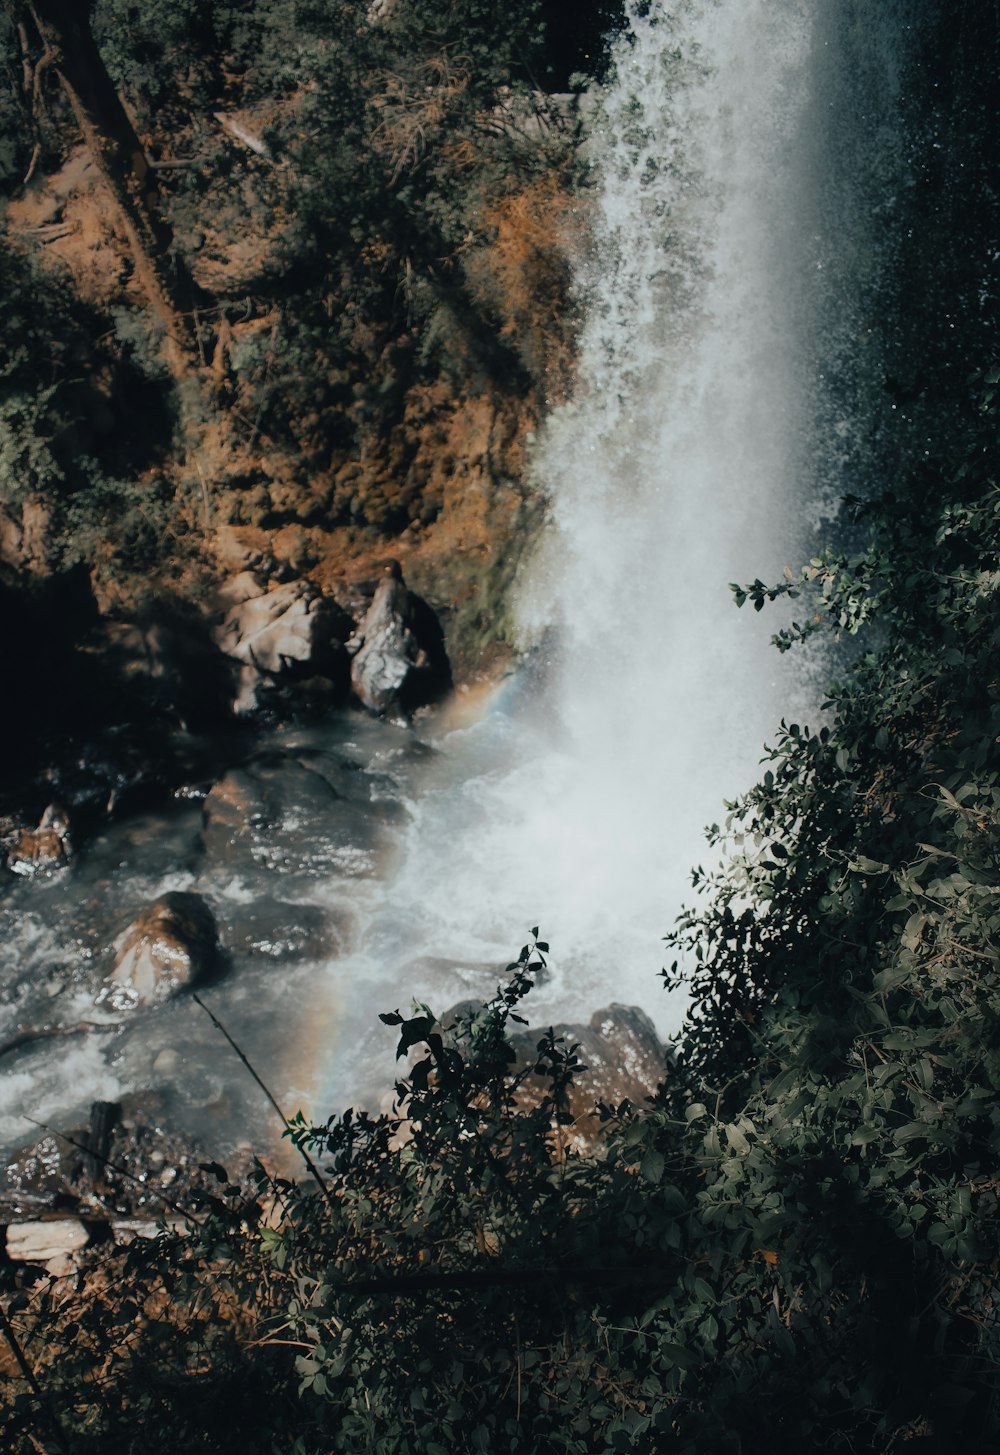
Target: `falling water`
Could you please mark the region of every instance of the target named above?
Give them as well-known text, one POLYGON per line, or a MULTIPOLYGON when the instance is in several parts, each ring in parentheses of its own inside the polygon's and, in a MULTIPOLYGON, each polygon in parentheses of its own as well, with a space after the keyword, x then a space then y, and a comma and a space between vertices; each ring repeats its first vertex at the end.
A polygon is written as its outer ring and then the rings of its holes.
POLYGON ((818 410, 814 347, 825 252, 813 137, 825 41, 808 0, 710 0, 706 3, 638 6, 617 49, 614 81, 597 105, 589 148, 596 178, 593 235, 577 276, 584 319, 575 396, 552 415, 534 460, 535 480, 550 502, 550 522, 520 584, 519 616, 534 666, 502 691, 486 719, 440 739, 442 762, 419 804, 410 850, 357 964, 385 1001, 413 993, 442 1007, 491 983, 480 967, 501 964, 535 923, 553 944, 553 977, 534 1007, 536 1019, 585 1015, 613 998, 642 1004, 666 1033, 677 1029, 684 1006, 661 988, 662 938, 690 893, 690 869, 705 856, 704 826, 724 816, 724 801, 753 784, 763 747, 782 714, 794 716, 817 700, 802 662, 782 660, 768 642, 779 621, 735 610, 727 583, 776 578, 815 551, 815 528, 835 487, 812 458, 818 410))

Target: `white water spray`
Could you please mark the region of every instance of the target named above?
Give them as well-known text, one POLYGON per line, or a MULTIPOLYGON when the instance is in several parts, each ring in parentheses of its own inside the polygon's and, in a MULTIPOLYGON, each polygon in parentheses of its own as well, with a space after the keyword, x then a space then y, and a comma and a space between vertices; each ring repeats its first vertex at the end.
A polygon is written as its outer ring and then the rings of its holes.
MULTIPOLYGON (((801 142, 808 102, 813 6, 802 0, 702 0, 633 16, 617 51, 616 78, 599 105, 590 146, 597 179, 592 243, 577 280, 585 316, 576 393, 550 420, 535 463, 537 482, 551 501, 550 525, 521 585, 522 629, 543 664, 502 694, 487 719, 440 740, 441 758, 420 801, 409 853, 351 973, 365 985, 366 1012, 414 993, 441 1010, 462 995, 482 994, 533 923, 552 941, 554 975, 529 1007, 535 1022, 586 1016, 612 999, 642 1004, 666 1033, 677 1030, 685 1008, 659 985, 664 936, 690 893, 690 869, 705 856, 704 826, 724 816, 724 801, 752 785, 765 740, 804 694, 800 663, 786 664, 768 643, 777 621, 734 609, 727 583, 778 576, 808 549, 803 500, 809 386, 801 349, 811 293, 808 183, 801 142)), ((342 1002, 333 1101, 347 1072, 342 1059, 360 1026, 342 1002)))
POLYGON ((561 828, 552 903, 554 939, 572 958, 606 959, 614 926, 629 925, 629 961, 647 982, 661 936, 681 905, 689 869, 703 854, 702 827, 723 814, 723 799, 751 785, 764 741, 802 690, 767 641, 777 622, 735 612, 727 583, 779 576, 804 550, 809 396, 802 346, 809 294, 808 178, 803 174, 801 139, 810 95, 811 7, 772 0, 726 0, 633 18, 595 141, 601 178, 596 243, 583 280, 588 312, 575 399, 551 421, 539 469, 552 494, 552 527, 537 565, 539 585, 526 596, 525 621, 555 640, 555 695, 564 747, 562 794, 546 811, 561 828))

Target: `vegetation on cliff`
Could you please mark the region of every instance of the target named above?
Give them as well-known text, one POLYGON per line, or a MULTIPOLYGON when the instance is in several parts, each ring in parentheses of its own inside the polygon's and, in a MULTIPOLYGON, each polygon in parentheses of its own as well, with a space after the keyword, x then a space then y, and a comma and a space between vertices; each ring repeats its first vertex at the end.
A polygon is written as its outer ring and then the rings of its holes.
POLYGON ((508 589, 542 510, 528 477, 529 441, 546 408, 566 393, 577 327, 569 255, 582 244, 580 117, 571 96, 553 96, 579 68, 599 69, 617 4, 596 0, 582 8, 531 0, 512 6, 436 0, 373 7, 358 0, 189 4, 5 0, 0 9, 0 608, 17 626, 0 645, 0 674, 24 712, 15 761, 0 763, 5 796, 18 793, 88 730, 201 724, 189 712, 163 711, 163 680, 121 649, 121 629, 164 630, 207 668, 191 698, 223 703, 232 668, 207 635, 218 587, 252 561, 301 579, 359 619, 387 556, 402 562, 408 583, 438 611, 457 676, 487 670, 511 650, 508 589))
POLYGON ((222 536, 260 545, 262 531, 279 556, 328 583, 358 558, 391 545, 421 588, 449 605, 466 634, 483 643, 504 631, 496 610, 525 518, 524 438, 568 382, 575 326, 567 254, 578 228, 571 202, 581 180, 574 105, 548 95, 576 64, 598 66, 609 6, 587 6, 578 37, 569 39, 561 8, 527 0, 514 6, 422 0, 404 5, 268 3, 178 5, 100 0, 83 6, 10 0, 0 11, 0 154, 3 377, 0 399, 0 505, 7 570, 43 576, 82 563, 104 608, 127 614, 144 595, 188 594, 215 569, 222 536))

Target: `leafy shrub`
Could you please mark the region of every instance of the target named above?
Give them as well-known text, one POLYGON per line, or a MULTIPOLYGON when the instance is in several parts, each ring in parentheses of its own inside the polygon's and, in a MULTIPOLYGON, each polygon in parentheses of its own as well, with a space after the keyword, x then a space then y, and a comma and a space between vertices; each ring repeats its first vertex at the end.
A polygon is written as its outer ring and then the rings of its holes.
POLYGON ((25 131, 24 108, 21 93, 21 76, 17 61, 19 46, 15 30, 10 17, 5 11, 0 17, 0 195, 7 193, 19 182, 27 169, 31 151, 25 131))
POLYGON ((163 417, 155 361, 146 349, 146 335, 131 312, 122 310, 116 332, 95 344, 93 316, 71 295, 63 280, 51 278, 15 249, 0 245, 0 449, 0 506, 16 521, 27 501, 37 504, 45 521, 44 566, 57 571, 101 559, 111 572, 144 572, 163 558, 167 499, 163 478, 143 473, 169 440, 173 422, 163 417), (141 412, 146 427, 142 435, 121 429, 121 416, 133 408, 141 412))

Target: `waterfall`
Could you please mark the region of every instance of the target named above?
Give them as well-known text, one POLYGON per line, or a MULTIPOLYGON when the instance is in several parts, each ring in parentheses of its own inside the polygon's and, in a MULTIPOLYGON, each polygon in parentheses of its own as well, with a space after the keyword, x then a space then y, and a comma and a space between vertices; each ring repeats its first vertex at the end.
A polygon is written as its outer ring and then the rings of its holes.
MULTIPOLYGON (((553 946, 553 975, 532 1008, 536 1023, 584 1015, 613 999, 642 1004, 665 1034, 679 1029, 684 996, 667 997, 659 982, 664 936, 691 893, 690 870, 705 856, 704 826, 725 816, 725 801, 750 787, 780 718, 816 713, 820 694, 800 653, 782 659, 768 641, 782 618, 735 609, 727 583, 776 579, 815 553, 836 499, 856 477, 860 448, 849 408, 835 400, 854 313, 851 290, 877 271, 873 251, 843 267, 838 227, 868 205, 856 151, 838 175, 829 138, 832 127, 856 140, 875 116, 867 101, 855 122, 845 34, 858 35, 852 0, 821 9, 809 0, 686 0, 635 5, 615 54, 613 79, 596 104, 587 151, 595 175, 592 232, 576 278, 583 319, 577 383, 571 401, 553 412, 534 456, 535 484, 549 502, 549 524, 520 581, 518 612, 530 666, 502 689, 484 720, 445 733, 417 810, 410 850, 353 970, 370 995, 420 996, 440 1011, 462 995, 481 994, 533 924, 553 946)), ((877 54, 864 74, 882 120, 893 115, 892 67, 877 54)), ((362 1028, 337 994, 341 1056, 362 1028)))
POLYGON ((655 7, 633 17, 617 57, 617 78, 596 125, 595 162, 600 178, 594 243, 581 280, 586 313, 576 396, 551 422, 537 468, 551 495, 551 525, 523 603, 525 625, 553 641, 553 695, 566 757, 560 796, 545 812, 560 824, 552 937, 572 955, 608 956, 614 925, 629 925, 630 962, 654 971, 658 944, 684 898, 687 872, 703 853, 702 826, 722 816, 724 799, 751 785, 764 740, 803 694, 800 681, 767 643, 777 622, 735 612, 727 583, 775 577, 798 564, 808 541, 808 398, 805 350, 811 299, 808 259, 812 200, 800 145, 810 100, 811 6, 768 0, 735 3, 655 7))

